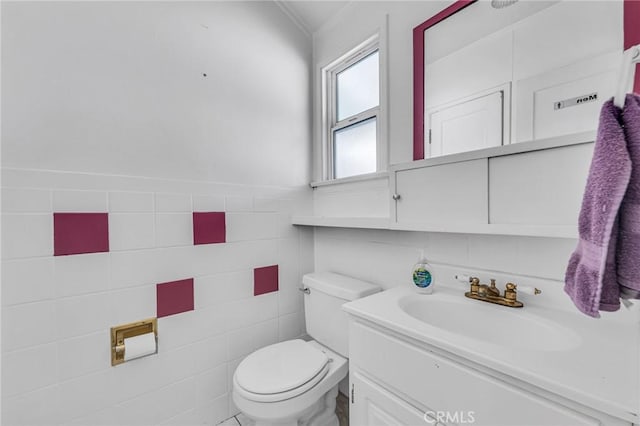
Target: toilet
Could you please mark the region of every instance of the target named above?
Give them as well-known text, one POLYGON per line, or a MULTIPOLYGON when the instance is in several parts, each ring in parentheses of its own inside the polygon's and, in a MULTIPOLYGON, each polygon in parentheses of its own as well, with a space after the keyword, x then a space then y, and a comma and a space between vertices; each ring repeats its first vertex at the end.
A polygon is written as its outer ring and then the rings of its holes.
POLYGON ((340 307, 345 303, 380 291, 379 286, 332 272, 315 272, 303 276, 305 320, 307 333, 315 340, 307 341, 298 339, 281 342, 260 349, 247 356, 237 367, 233 377, 232 398, 239 410, 256 422, 256 426, 278 425, 283 426, 338 426, 338 420, 335 414, 335 406, 339 382, 348 374, 348 319, 340 307))

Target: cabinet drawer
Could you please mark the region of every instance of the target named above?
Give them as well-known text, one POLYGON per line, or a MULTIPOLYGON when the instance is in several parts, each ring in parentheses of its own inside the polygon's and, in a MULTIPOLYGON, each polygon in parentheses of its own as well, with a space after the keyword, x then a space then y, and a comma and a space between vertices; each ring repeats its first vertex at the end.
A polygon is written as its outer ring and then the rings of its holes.
POLYGON ((389 336, 358 322, 350 321, 350 368, 362 370, 390 388, 410 397, 420 404, 442 412, 459 412, 472 413, 475 425, 498 426, 547 426, 602 425, 600 421, 522 390, 433 353, 396 338, 389 336))

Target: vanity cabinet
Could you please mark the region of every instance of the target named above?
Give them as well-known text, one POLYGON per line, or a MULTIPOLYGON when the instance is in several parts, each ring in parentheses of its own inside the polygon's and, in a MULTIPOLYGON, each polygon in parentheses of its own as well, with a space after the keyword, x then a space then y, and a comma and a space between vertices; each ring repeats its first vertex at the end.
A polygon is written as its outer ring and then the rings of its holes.
POLYGON ((350 318, 350 426, 393 425, 416 425, 429 424, 446 426, 469 424, 491 426, 559 426, 619 426, 632 424, 599 412, 464 359, 460 358, 424 343, 387 330, 359 319, 350 318))

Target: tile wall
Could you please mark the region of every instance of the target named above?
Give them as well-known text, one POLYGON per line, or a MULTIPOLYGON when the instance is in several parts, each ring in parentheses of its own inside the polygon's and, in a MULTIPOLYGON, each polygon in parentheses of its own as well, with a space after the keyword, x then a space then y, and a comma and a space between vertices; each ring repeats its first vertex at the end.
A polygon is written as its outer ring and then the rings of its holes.
POLYGON ((256 187, 81 174, 4 170, 2 194, 2 424, 77 424, 215 424, 238 412, 230 399, 232 373, 242 358, 258 347, 304 334, 304 318, 301 294, 297 289, 302 274, 313 270, 313 231, 290 226, 290 215, 300 205, 306 191, 289 188, 256 187), (159 354, 110 367, 110 326, 158 316, 159 354))

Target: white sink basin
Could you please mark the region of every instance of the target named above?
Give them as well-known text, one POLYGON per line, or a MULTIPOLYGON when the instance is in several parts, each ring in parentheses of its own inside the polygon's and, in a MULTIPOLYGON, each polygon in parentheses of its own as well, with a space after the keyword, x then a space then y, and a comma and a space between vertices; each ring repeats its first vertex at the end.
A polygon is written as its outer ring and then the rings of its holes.
POLYGON ((452 296, 448 294, 437 293, 432 295, 422 295, 414 294, 403 297, 398 300, 401 310, 417 320, 447 332, 484 342, 515 349, 545 351, 562 351, 574 348, 580 343, 580 337, 570 329, 527 312, 525 308, 511 308, 466 298, 462 295, 452 296))

